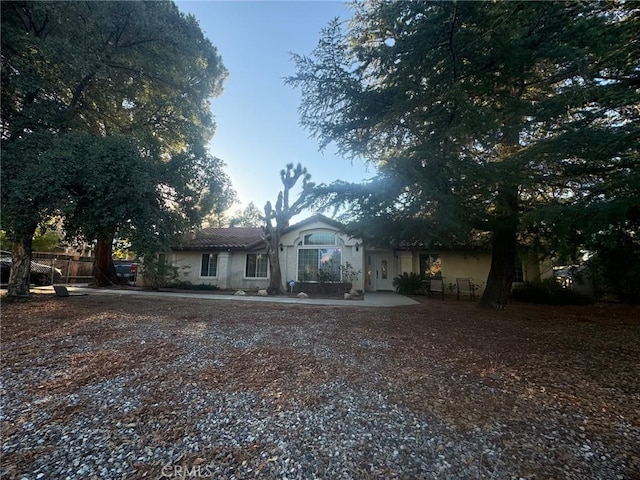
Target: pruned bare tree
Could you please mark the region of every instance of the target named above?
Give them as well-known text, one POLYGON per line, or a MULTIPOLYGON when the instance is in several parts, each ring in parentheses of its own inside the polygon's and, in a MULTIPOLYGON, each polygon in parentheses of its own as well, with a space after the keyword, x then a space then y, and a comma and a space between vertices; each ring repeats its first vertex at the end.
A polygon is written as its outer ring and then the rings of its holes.
POLYGON ((281 180, 283 185, 283 190, 279 192, 275 206, 269 201, 265 204, 264 213, 264 240, 267 246, 267 253, 269 258, 270 282, 268 290, 269 294, 279 294, 284 292, 279 259, 281 234, 289 225, 291 218, 300 213, 309 205, 312 198, 312 194, 315 184, 310 181, 311 176, 304 167, 299 163, 294 167, 293 163, 289 163, 280 173, 281 180), (290 203, 290 192, 301 178, 302 182, 302 189, 296 200, 290 203))

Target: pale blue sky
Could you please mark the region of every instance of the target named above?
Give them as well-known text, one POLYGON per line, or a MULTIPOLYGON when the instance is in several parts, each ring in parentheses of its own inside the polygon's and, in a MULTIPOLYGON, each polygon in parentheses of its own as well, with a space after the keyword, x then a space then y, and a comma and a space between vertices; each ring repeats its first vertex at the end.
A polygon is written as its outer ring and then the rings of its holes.
POLYGON ((352 163, 336 156, 335 149, 329 147, 322 153, 318 152, 317 142, 299 124, 298 108, 300 100, 300 92, 284 84, 283 78, 295 73, 295 67, 291 59, 291 53, 310 54, 317 44, 321 30, 333 18, 349 19, 352 13, 344 3, 335 1, 181 1, 176 3, 181 11, 192 14, 197 18, 204 33, 217 48, 229 73, 222 95, 212 101, 212 110, 217 122, 217 129, 210 147, 211 153, 225 161, 229 175, 243 207, 253 201, 261 211, 267 200, 274 202, 281 187, 279 172, 288 163, 303 163, 316 183, 329 183, 337 179, 357 182, 374 176, 376 170, 362 163, 352 163))

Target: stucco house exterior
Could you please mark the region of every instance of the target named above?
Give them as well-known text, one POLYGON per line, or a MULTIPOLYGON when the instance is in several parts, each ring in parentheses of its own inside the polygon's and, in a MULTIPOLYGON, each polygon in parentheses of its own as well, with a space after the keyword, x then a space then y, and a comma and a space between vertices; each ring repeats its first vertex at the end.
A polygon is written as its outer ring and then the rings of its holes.
MULTIPOLYGON (((441 276, 446 287, 454 294, 456 277, 470 277, 477 288, 476 294, 482 294, 489 271, 491 258, 490 252, 464 251, 441 249, 426 250, 418 247, 389 249, 379 248, 368 248, 360 238, 352 238, 342 232, 342 224, 325 216, 317 214, 288 227, 281 236, 279 253, 284 289, 288 289, 288 283, 291 279, 297 283, 318 281, 318 270, 330 268, 339 279, 344 272, 340 267, 349 264, 352 271, 359 272, 353 283, 353 288, 363 291, 393 291, 393 278, 404 272, 424 275, 428 273, 441 276)), ((164 260, 178 268, 180 280, 198 284, 212 284, 222 289, 238 289, 247 291, 265 289, 269 286, 269 269, 263 230, 259 228, 205 228, 185 238, 168 252, 163 253, 164 260)), ((538 280, 544 275, 538 262, 518 259, 515 282, 538 280)))
MULTIPOLYGON (((268 257, 262 228, 205 228, 186 238, 179 244, 172 247, 171 252, 164 253, 164 259, 179 269, 180 280, 198 284, 213 284, 222 289, 236 289, 247 290, 266 289, 269 285, 268 257)), ((348 262, 356 271, 362 270, 363 256, 362 241, 348 236, 340 232, 342 224, 322 215, 315 215, 285 229, 281 237, 279 256, 283 281, 308 282, 318 281, 318 269, 331 268, 339 279, 342 267, 348 262)), ((364 290, 363 277, 360 273, 353 283, 354 288, 364 290)), ((288 289, 288 285, 283 285, 283 289, 288 289)))

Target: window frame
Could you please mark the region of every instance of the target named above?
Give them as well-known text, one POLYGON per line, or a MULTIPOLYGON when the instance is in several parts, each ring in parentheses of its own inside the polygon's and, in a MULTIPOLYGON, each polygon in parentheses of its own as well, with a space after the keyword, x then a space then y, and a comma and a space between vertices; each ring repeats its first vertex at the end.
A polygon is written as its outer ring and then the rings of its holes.
POLYGON ((514 266, 513 283, 519 284, 524 283, 526 279, 525 272, 524 264, 520 256, 516 255, 514 266))
POLYGON ((339 245, 337 233, 329 230, 318 230, 302 234, 302 240, 299 244, 296 257, 297 264, 296 267, 296 277, 298 282, 311 283, 320 283, 320 278, 319 273, 323 264, 323 260, 329 253, 332 258, 339 252, 339 263, 336 270, 333 273, 337 274, 338 278, 332 282, 342 282, 342 274, 343 248, 339 245), (333 243, 319 244, 312 242, 312 235, 327 235, 322 240, 327 240, 329 235, 332 236, 333 243), (301 263, 301 255, 310 256, 309 253, 301 253, 315 251, 315 261, 318 263, 314 266, 308 262, 309 258, 304 258, 305 264, 301 263), (301 271, 302 265, 311 267, 311 276, 316 277, 313 279, 302 279, 310 274, 301 271))
POLYGON ((302 245, 308 247, 333 246, 337 246, 337 236, 336 232, 325 230, 317 230, 303 235, 302 245), (332 243, 319 243, 319 240, 313 241, 312 237, 315 235, 318 236, 322 240, 324 240, 323 236, 331 236, 333 241, 332 243))
POLYGON ((246 253, 245 258, 244 279, 269 279, 269 258, 268 254, 264 253, 246 253), (265 276, 258 276, 258 268, 259 264, 258 257, 264 257, 264 268, 265 276), (249 275, 249 257, 256 257, 254 265, 254 275, 249 275))
POLYGON ((214 252, 208 253, 202 253, 200 259, 200 273, 199 278, 205 278, 209 279, 218 277, 218 265, 219 257, 218 253, 214 252), (214 266, 215 270, 214 275, 210 275, 211 271, 211 265, 212 267, 211 258, 212 256, 215 257, 215 262, 214 266), (204 266, 205 256, 208 257, 207 268, 207 275, 203 274, 204 270, 204 266))
POLYGON ((420 272, 421 276, 427 278, 442 278, 442 256, 440 252, 425 252, 419 254, 420 272))

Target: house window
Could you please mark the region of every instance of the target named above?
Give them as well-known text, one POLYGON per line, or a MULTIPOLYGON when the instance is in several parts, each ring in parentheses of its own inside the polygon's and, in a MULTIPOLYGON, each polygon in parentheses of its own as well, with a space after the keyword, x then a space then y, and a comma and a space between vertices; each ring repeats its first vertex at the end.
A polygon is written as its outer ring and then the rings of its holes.
POLYGON ((245 276, 249 278, 267 278, 268 260, 267 254, 247 254, 246 259, 246 263, 245 276))
POLYGON ((217 277, 217 268, 218 254, 203 254, 201 262, 201 271, 200 273, 201 277, 217 277))
POLYGON ((440 254, 434 253, 429 254, 420 254, 420 273, 422 277, 428 276, 442 278, 442 264, 440 254))
POLYGON ((315 232, 310 234, 305 235, 304 238, 303 244, 311 246, 318 245, 336 245, 336 235, 331 232, 315 232))
POLYGON ((298 251, 298 281, 305 282, 332 281, 341 281, 341 248, 319 248, 317 249, 305 248, 298 251))
POLYGON ((170 271, 171 267, 171 266, 168 255, 166 253, 162 253, 158 255, 158 261, 157 270, 159 275, 164 276, 168 275, 170 271))
POLYGON ((522 261, 520 257, 516 256, 515 262, 514 273, 513 282, 518 283, 524 283, 525 279, 524 278, 524 270, 522 261))

